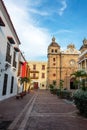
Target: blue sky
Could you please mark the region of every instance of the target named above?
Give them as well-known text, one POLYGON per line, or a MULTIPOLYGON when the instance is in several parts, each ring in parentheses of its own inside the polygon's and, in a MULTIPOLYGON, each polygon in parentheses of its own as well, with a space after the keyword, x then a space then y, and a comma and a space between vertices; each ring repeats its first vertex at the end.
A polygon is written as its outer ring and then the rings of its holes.
POLYGON ((55 1, 47 0, 4 0, 5 6, 6 4, 7 9, 12 21, 17 33, 21 43, 20 47, 25 56, 27 60, 35 60, 33 61, 39 60, 43 61, 47 60, 47 50, 48 46, 51 42, 52 37, 55 36, 56 40, 56 41, 61 47, 61 49, 66 49, 68 44, 73 43, 77 49, 80 49, 83 43, 82 42, 84 38, 87 38, 87 0, 53 0, 55 1))

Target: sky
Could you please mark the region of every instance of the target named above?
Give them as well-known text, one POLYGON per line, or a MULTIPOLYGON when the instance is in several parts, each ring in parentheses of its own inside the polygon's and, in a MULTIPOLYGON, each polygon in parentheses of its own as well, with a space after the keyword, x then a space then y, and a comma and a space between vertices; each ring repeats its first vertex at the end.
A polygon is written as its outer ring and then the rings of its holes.
POLYGON ((81 45, 82 47, 83 42, 82 42, 84 38, 87 38, 87 0, 52 0, 54 1, 48 0, 3 0, 10 16, 18 36, 21 43, 20 48, 25 57, 27 61, 47 61, 47 49, 52 40, 53 35, 56 39, 56 42, 61 46, 61 50, 63 50, 67 49, 67 45, 71 44, 71 43, 75 45, 76 49, 80 49, 81 45))

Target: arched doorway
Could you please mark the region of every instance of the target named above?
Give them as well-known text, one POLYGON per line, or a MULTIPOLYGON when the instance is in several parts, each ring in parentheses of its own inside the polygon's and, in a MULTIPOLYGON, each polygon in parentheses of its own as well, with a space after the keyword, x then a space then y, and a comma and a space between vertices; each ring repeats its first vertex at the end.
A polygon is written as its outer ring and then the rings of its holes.
POLYGON ((76 89, 75 82, 74 84, 75 78, 71 78, 70 81, 70 89, 76 89))

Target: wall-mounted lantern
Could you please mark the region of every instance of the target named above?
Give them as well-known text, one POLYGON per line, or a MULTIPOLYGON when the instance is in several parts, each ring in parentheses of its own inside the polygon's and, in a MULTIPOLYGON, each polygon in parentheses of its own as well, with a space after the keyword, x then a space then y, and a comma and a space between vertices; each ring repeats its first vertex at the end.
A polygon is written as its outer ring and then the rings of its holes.
POLYGON ((5 68, 0 70, 2 72, 6 71, 10 66, 7 62, 5 65, 5 68))

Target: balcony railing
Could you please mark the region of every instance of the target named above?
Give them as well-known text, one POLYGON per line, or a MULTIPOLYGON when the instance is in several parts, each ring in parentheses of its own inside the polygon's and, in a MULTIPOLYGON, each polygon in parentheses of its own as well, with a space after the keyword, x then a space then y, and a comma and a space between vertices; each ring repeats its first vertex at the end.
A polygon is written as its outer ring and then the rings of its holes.
POLYGON ((39 79, 39 77, 32 77, 34 76, 30 77, 32 79, 39 79))

